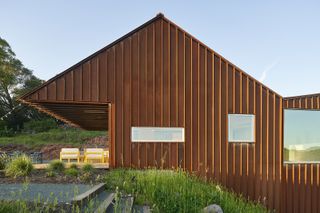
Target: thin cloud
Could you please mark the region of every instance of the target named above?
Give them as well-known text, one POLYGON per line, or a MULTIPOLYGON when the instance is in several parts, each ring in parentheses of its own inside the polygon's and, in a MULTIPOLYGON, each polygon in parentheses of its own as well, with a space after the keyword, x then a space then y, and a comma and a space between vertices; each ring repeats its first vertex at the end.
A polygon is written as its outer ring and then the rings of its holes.
POLYGON ((260 82, 264 82, 267 77, 268 73, 276 66, 278 65, 279 61, 279 59, 277 59, 275 60, 263 70, 263 71, 260 78, 259 79, 260 82))

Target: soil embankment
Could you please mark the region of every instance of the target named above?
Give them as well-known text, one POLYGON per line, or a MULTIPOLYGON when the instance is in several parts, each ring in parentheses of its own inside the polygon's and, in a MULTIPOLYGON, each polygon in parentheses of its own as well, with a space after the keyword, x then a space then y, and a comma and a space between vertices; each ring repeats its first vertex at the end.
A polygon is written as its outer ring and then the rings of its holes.
POLYGON ((78 148, 82 149, 87 148, 107 148, 108 146, 107 138, 104 136, 101 136, 93 138, 87 140, 84 144, 76 146, 77 145, 67 144, 50 144, 44 145, 37 147, 29 147, 25 145, 17 144, 1 145, 0 143, 0 152, 12 153, 13 152, 21 152, 29 154, 35 152, 41 152, 43 156, 43 160, 50 160, 59 158, 59 153, 60 155, 61 148, 78 148))

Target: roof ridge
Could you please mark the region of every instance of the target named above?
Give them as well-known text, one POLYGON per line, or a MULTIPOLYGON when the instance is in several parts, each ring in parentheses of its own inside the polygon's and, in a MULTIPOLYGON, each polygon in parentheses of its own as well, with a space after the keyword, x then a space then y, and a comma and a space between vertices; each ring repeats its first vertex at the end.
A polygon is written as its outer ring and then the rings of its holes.
POLYGON ((179 30, 180 30, 187 35, 193 40, 197 42, 201 45, 203 46, 213 53, 213 54, 218 56, 223 60, 229 64, 233 66, 239 71, 259 84, 266 89, 280 97, 283 98, 283 97, 272 89, 261 82, 230 61, 215 51, 207 45, 202 42, 194 36, 186 31, 184 29, 167 18, 165 16, 163 13, 159 12, 156 16, 123 36, 110 43, 104 47, 85 58, 77 63, 68 68, 62 72, 58 74, 46 81, 46 82, 20 97, 18 98, 20 99, 24 99, 32 94, 38 90, 46 86, 56 79, 71 71, 75 68, 96 56, 97 55, 110 48, 120 42, 129 37, 138 31, 160 19, 167 22, 175 27, 179 30))
POLYGON ((62 76, 71 71, 75 68, 91 59, 101 53, 115 45, 120 42, 129 37, 141 29, 158 20, 158 19, 162 19, 164 18, 164 14, 159 12, 156 16, 139 26, 117 39, 100 49, 88 56, 83 59, 65 70, 59 73, 42 84, 34 89, 18 98, 19 99, 24 99, 32 94, 38 90, 46 86, 56 79, 62 76))

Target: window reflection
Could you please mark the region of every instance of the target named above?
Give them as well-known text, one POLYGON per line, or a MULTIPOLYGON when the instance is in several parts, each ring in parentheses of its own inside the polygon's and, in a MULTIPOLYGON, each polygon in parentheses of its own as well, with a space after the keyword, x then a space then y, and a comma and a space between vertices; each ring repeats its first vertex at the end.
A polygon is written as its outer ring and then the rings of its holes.
POLYGON ((184 128, 170 127, 132 127, 131 131, 131 138, 132 142, 184 142, 184 128))
POLYGON ((254 142, 254 115, 242 114, 229 114, 228 117, 229 135, 228 140, 229 138, 229 142, 254 142))
POLYGON ((291 162, 307 162, 320 161, 320 111, 312 110, 285 110, 284 113, 284 161, 291 162))

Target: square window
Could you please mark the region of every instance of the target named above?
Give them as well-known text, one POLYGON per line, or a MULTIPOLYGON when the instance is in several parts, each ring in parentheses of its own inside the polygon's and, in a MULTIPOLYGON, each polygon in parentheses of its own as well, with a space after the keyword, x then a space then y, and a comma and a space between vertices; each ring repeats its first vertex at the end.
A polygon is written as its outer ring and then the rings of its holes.
POLYGON ((255 128, 255 117, 254 115, 244 114, 229 114, 228 117, 228 131, 229 129, 228 140, 230 142, 246 142, 253 143, 255 140, 255 132, 254 134, 255 128))

